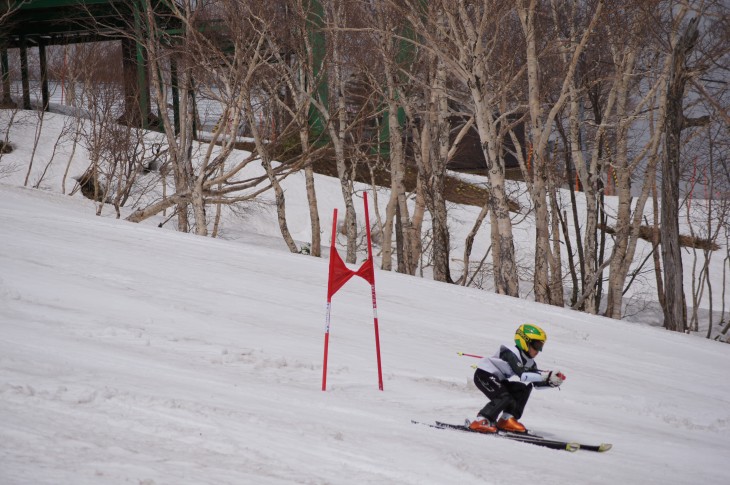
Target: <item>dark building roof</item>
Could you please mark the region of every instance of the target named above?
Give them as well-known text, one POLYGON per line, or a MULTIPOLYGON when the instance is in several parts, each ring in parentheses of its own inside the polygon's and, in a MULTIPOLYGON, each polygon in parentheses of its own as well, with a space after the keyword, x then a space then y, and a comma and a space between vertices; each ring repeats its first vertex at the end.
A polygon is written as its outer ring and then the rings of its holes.
MULTIPOLYGON (((454 155, 446 167, 453 170, 487 170, 486 161, 481 146, 481 141, 476 127, 474 124, 460 142, 454 155)), ((518 168, 519 164, 517 158, 512 154, 516 152, 515 147, 510 136, 506 134, 502 141, 502 150, 505 163, 505 168, 518 168)), ((461 127, 465 124, 467 120, 455 116, 452 120, 452 129, 451 142, 453 143, 461 127)), ((525 152, 525 142, 524 123, 520 123, 513 129, 523 149, 523 156, 526 156, 525 152)), ((518 119, 516 115, 511 121, 518 119)))

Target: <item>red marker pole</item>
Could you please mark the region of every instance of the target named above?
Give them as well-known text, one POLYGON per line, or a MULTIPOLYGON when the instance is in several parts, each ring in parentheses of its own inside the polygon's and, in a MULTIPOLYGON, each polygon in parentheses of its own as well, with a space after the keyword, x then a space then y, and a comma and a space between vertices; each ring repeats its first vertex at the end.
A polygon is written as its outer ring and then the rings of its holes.
MULTIPOLYGON (((326 310, 326 319, 324 341, 323 375, 322 378, 322 391, 326 391, 327 365, 330 324, 331 304, 331 298, 332 296, 330 291, 328 291, 326 310)), ((336 230, 337 220, 337 210, 335 207, 333 215, 333 222, 331 244, 331 252, 335 247, 336 230)))
POLYGON ((363 196, 365 212, 365 221, 368 246, 368 257, 372 266, 373 264, 371 282, 371 290, 373 310, 374 326, 376 351, 378 375, 378 380, 379 390, 383 391, 383 384, 380 347, 379 338, 379 332, 376 295, 374 273, 371 238, 371 231, 369 221, 369 213, 367 192, 363 192, 363 196))

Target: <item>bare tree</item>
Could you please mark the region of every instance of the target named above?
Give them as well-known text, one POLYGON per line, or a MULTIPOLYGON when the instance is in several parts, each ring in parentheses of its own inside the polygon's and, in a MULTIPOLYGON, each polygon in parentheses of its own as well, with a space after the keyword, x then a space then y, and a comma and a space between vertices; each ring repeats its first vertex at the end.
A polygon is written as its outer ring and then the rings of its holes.
MULTIPOLYGON (((565 172, 570 191, 575 237, 576 253, 569 253, 569 264, 574 288, 570 306, 597 314, 601 302, 603 283, 602 271, 611 263, 605 260, 605 231, 598 230, 606 227, 604 204, 604 190, 607 183, 611 185, 616 165, 610 165, 614 153, 621 152, 621 159, 625 161, 628 156, 628 131, 642 109, 651 114, 653 105, 646 109, 646 102, 654 99, 656 86, 663 82, 661 77, 654 75, 654 80, 649 80, 649 93, 640 94, 645 99, 633 113, 627 114, 639 86, 644 87, 646 77, 655 72, 652 66, 643 66, 644 73, 635 72, 637 59, 642 55, 636 50, 643 44, 636 32, 644 27, 637 13, 637 4, 629 3, 619 12, 609 9, 595 28, 597 41, 589 43, 582 56, 568 90, 568 101, 565 116, 566 128, 561 120, 556 126, 565 146, 565 172), (579 188, 585 197, 585 225, 580 224, 575 194, 579 188), (623 122, 622 136, 617 135, 617 127, 623 122), (619 139, 619 147, 612 145, 619 139), (575 273, 580 270, 580 281, 575 273), (634 80, 643 75, 641 82, 634 80)), ((622 171, 621 180, 627 202, 631 200, 630 183, 634 169, 622 171)), ((561 12, 553 6, 553 24, 558 28, 561 12)), ((628 222, 622 228, 621 237, 628 237, 628 222)), ((611 256, 622 260, 625 253, 620 250, 611 256)), ((571 240, 564 220, 566 244, 571 240)), ((652 130, 654 141, 662 130, 652 130)), ((636 163, 643 161, 640 155, 636 163)))
POLYGON ((665 328, 683 333, 686 329, 686 303, 683 282, 683 270, 681 252, 679 244, 679 224, 678 220, 679 182, 682 130, 707 122, 708 117, 693 119, 685 116, 683 106, 686 85, 694 73, 688 66, 699 37, 699 17, 695 16, 688 21, 683 32, 672 41, 672 61, 667 90, 667 108, 665 116, 665 155, 662 162, 662 182, 661 227, 662 257, 664 265, 664 287, 666 297, 664 311, 665 328))
POLYGON ((320 69, 326 71, 327 89, 316 89, 312 104, 324 122, 326 131, 333 146, 338 177, 345 208, 345 229, 347 238, 346 263, 356 263, 357 238, 357 223, 353 200, 353 173, 346 160, 346 151, 348 132, 350 125, 347 114, 346 97, 346 53, 348 36, 344 33, 348 23, 348 17, 354 13, 354 6, 350 0, 322 0, 313 3, 320 5, 322 11, 311 11, 315 25, 326 34, 327 55, 320 69))
POLYGON ((493 224, 493 258, 495 289, 498 293, 519 296, 517 267, 515 263, 515 250, 507 196, 504 185, 504 158, 500 148, 499 123, 507 118, 511 111, 499 112, 500 105, 503 95, 520 75, 520 69, 511 61, 499 55, 508 49, 505 39, 513 30, 511 2, 493 1, 469 1, 454 3, 447 0, 424 3, 417 0, 404 0, 401 5, 401 15, 405 15, 422 38, 422 46, 437 55, 454 77, 464 84, 470 96, 474 111, 475 124, 481 140, 483 153, 488 166, 491 216, 493 224))
MULTIPOLYGON (((444 190, 445 172, 450 156, 450 112, 448 105, 446 64, 439 58, 426 54, 432 60, 427 63, 428 75, 425 93, 426 110, 421 114, 422 128, 419 134, 414 131, 414 139, 420 142, 416 148, 416 158, 420 176, 422 180, 426 204, 431 215, 432 224, 434 277, 436 281, 452 282, 449 265, 450 255, 450 238, 444 190)), ((472 125, 470 123, 461 129, 465 132, 472 125)))
MULTIPOLYGON (((188 1, 170 5, 168 22, 179 23, 183 28, 170 32, 159 28, 157 15, 146 0, 146 30, 141 37, 148 57, 153 97, 159 109, 158 117, 166 138, 175 185, 173 194, 138 210, 127 218, 136 223, 173 206, 177 206, 178 230, 188 231, 187 206, 192 206, 196 234, 208 235, 206 207, 211 204, 235 204, 251 199, 271 188, 270 175, 242 178, 243 169, 258 158, 257 152, 228 161, 236 147, 239 125, 249 115, 255 118, 255 114, 245 111, 255 107, 246 103, 252 81, 271 58, 266 49, 266 31, 260 17, 239 2, 223 2, 210 6, 188 1), (193 95, 195 91, 220 104, 225 122, 217 124, 206 144, 194 144, 196 115, 193 95), (178 131, 168 107, 172 91, 180 92, 180 125, 178 131), (239 12, 238 16, 221 16, 226 29, 199 28, 221 11, 239 12), (231 38, 222 37, 218 32, 227 32, 231 38)), ((286 175, 287 166, 272 169, 277 180, 286 175)))
POLYGON ((9 109, 3 110, 2 117, 2 121, 5 126, 3 128, 2 138, 0 140, 0 178, 8 176, 16 171, 20 168, 17 164, 10 164, 3 160, 5 154, 13 152, 13 146, 10 141, 10 134, 20 111, 17 105, 9 109))
MULTIPOLYGON (((543 113, 545 102, 539 79, 540 60, 538 54, 538 25, 535 19, 539 13, 537 0, 517 1, 517 9, 525 38, 528 98, 534 167, 531 194, 535 208, 536 240, 534 286, 535 300, 541 302, 551 302, 549 278, 550 260, 553 256, 550 249, 549 210, 547 199, 547 155, 546 150, 555 119, 567 100, 571 83, 579 60, 599 18, 603 7, 603 0, 598 0, 589 15, 585 15, 587 22, 582 25, 576 19, 580 11, 574 7, 571 16, 570 28, 567 38, 555 39, 564 46, 563 55, 566 62, 563 68, 564 76, 560 88, 554 95, 554 99, 547 113, 543 113)), ((544 32, 540 41, 541 45, 549 40, 544 32)), ((555 23, 559 22, 559 18, 555 18, 555 23)), ((553 5, 554 13, 557 8, 553 5)))
POLYGON ((402 22, 403 18, 386 2, 370 2, 380 42, 378 46, 383 64, 382 76, 385 87, 383 94, 386 110, 383 122, 388 131, 387 143, 390 166, 390 195, 382 230, 382 268, 389 271, 392 267, 392 237, 394 228, 398 233, 395 240, 401 242, 398 252, 398 270, 413 275, 420 252, 420 231, 417 224, 411 219, 406 201, 407 196, 404 182, 406 173, 405 148, 403 141, 404 134, 398 114, 409 98, 402 84, 407 75, 403 71, 409 72, 411 67, 416 64, 416 59, 411 57, 406 64, 399 58, 408 44, 400 38, 409 28, 408 24, 402 22), (399 224, 394 225, 397 217, 399 224))
POLYGON ((280 106, 287 114, 298 136, 301 155, 301 159, 298 163, 304 167, 304 172, 312 236, 310 247, 310 254, 318 258, 321 254, 321 229, 315 185, 313 164, 317 153, 322 149, 312 142, 312 133, 309 116, 315 91, 322 81, 322 70, 315 74, 314 48, 310 34, 312 27, 310 22, 311 10, 311 3, 305 0, 287 0, 286 5, 287 15, 279 25, 273 25, 267 37, 267 47, 276 60, 271 66, 277 72, 287 94, 283 99, 279 96, 275 97, 280 106))
POLYGON ((35 132, 33 140, 33 146, 30 158, 28 162, 28 165, 24 182, 24 186, 28 186, 30 179, 37 150, 42 132, 45 119, 46 112, 43 108, 34 112, 37 120, 35 124, 35 132))
POLYGON ((28 4, 32 0, 2 0, 0 3, 0 26, 11 20, 13 14, 18 10, 24 5, 28 4))
POLYGON ((667 58, 656 55, 656 45, 644 34, 646 23, 651 20, 642 9, 629 8, 620 16, 623 26, 614 23, 610 33, 613 40, 611 47, 613 61, 616 71, 615 82, 615 110, 612 116, 614 147, 606 150, 610 158, 609 164, 614 180, 607 180, 608 184, 615 183, 618 197, 618 208, 614 238, 614 248, 611 259, 606 309, 606 317, 622 318, 622 303, 627 276, 635 257, 645 207, 655 181, 662 136, 662 126, 665 110, 665 88, 669 65, 667 58), (631 129, 638 123, 649 125, 648 136, 639 127, 634 131, 641 136, 637 140, 631 129), (638 178, 641 191, 635 202, 631 182, 638 178), (643 165, 643 174, 637 178, 637 173, 643 165), (657 71, 657 75, 652 78, 651 73, 657 71), (649 59, 645 64, 639 59, 649 59), (636 146, 630 147, 631 141, 636 146))
POLYGON ((159 147, 155 153, 146 137, 146 131, 129 122, 125 117, 123 108, 124 102, 123 86, 119 82, 121 75, 121 63, 111 61, 119 59, 117 46, 107 43, 94 43, 77 50, 81 64, 77 70, 84 89, 79 100, 88 114, 87 120, 70 123, 61 134, 64 138, 72 138, 73 147, 67 168, 70 164, 77 140, 85 147, 89 155, 90 164, 83 175, 77 178, 83 194, 97 202, 97 215, 101 215, 106 203, 114 205, 117 217, 121 217, 121 209, 131 200, 137 202, 157 185, 160 177, 148 176, 159 164, 159 147))
POLYGON ((53 149, 51 155, 47 161, 43 170, 38 177, 33 186, 35 188, 39 188, 48 172, 56 156, 61 145, 65 143, 69 138, 73 138, 77 132, 76 127, 78 126, 77 119, 71 118, 65 118, 63 121, 63 127, 59 132, 53 145, 53 149))

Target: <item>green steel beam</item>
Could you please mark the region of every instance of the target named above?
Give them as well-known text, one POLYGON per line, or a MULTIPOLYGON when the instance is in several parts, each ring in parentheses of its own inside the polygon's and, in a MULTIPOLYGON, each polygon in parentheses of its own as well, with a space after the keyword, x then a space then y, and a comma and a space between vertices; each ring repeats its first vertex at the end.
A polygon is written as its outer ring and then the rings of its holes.
POLYGON ((5 106, 11 105, 12 101, 10 91, 9 65, 9 61, 7 49, 3 46, 0 51, 0 68, 2 80, 3 93, 2 104, 5 106))
POLYGON ((26 0, 27 3, 22 3, 24 0, 17 0, 13 3, 16 7, 19 3, 20 5, 18 10, 29 10, 47 8, 65 8, 72 7, 77 8, 82 6, 99 5, 108 5, 116 3, 120 4, 124 4, 127 0, 26 0))
POLYGON ((47 63, 45 43, 40 42, 38 47, 39 51, 39 58, 41 78, 41 87, 42 107, 43 111, 47 111, 49 109, 50 97, 49 92, 47 63))
MULTIPOLYGON (((16 0, 14 5, 19 7, 7 18, 0 32, 0 39, 4 39, 8 47, 19 47, 19 37, 25 36, 28 42, 33 42, 33 38, 42 37, 67 38, 63 40, 53 40, 54 44, 71 43, 73 36, 89 36, 100 34, 107 36, 111 39, 120 38, 121 32, 130 28, 129 22, 132 18, 135 1, 131 0, 32 0, 28 3, 21 3, 21 0, 16 0)), ((153 0, 153 9, 166 11, 167 0, 153 0)), ((3 1, 0 5, 0 15, 8 10, 7 4, 3 1)))
MULTIPOLYGON (((324 25, 324 10, 319 0, 311 0, 308 22, 309 33, 308 33, 313 53, 313 75, 316 80, 320 77, 326 53, 326 41, 323 29, 324 25)), ((315 139, 326 140, 321 138, 324 133, 325 123, 319 111, 315 107, 310 105, 309 116, 309 123, 311 131, 315 139)), ((318 80, 315 92, 315 96, 319 99, 326 108, 328 107, 328 84, 325 76, 318 80)))
POLYGON ((27 49, 25 39, 21 37, 20 42, 20 47, 21 81, 23 93, 23 109, 29 110, 31 109, 30 96, 29 79, 28 66, 27 49))
POLYGON ((136 46, 137 87, 139 99, 139 106, 142 128, 149 128, 149 88, 147 82, 147 65, 144 51, 144 47, 139 40, 142 38, 142 29, 144 6, 140 1, 134 1, 134 27, 137 41, 136 46))
POLYGON ((171 86, 173 101, 173 106, 174 126, 175 134, 180 134, 180 115, 179 84, 177 65, 176 59, 172 56, 170 60, 171 82, 171 86))
MULTIPOLYGON (((410 66, 415 58, 415 45, 413 41, 417 36, 411 26, 406 25, 402 33, 403 39, 399 40, 399 45, 397 57, 397 63, 402 66, 410 66)), ((386 109, 383 113, 383 119, 379 136, 379 150, 381 155, 386 156, 390 154, 390 122, 389 113, 386 109)), ((400 105, 397 110, 397 120, 400 127, 403 128, 407 122, 405 111, 400 105)))
MULTIPOLYGON (((16 0, 9 5, 5 2, 0 3, 0 14, 11 11, 0 31, 0 45, 3 49, 3 62, 7 61, 7 48, 21 48, 21 75, 23 82, 23 105, 29 109, 27 50, 28 46, 38 46, 41 59, 41 70, 45 72, 45 46, 51 45, 116 40, 127 38, 131 32, 137 37, 132 57, 137 96, 133 107, 127 107, 138 111, 141 126, 149 127, 150 99, 148 89, 148 77, 144 46, 141 40, 146 20, 144 3, 139 0, 32 0, 28 1, 16 0)), ((160 28, 167 31, 180 27, 164 15, 170 11, 168 0, 153 0, 152 5, 161 20, 160 28)), ((3 81, 7 80, 7 67, 3 64, 3 81)), ((45 105, 47 97, 45 93, 46 87, 42 87, 45 105)))

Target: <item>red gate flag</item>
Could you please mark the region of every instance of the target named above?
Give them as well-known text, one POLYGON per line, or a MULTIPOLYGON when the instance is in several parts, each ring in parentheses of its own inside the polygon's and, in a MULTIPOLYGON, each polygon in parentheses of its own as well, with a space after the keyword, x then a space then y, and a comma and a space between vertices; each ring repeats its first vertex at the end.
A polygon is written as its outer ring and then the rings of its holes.
POLYGON ((379 389, 383 391, 383 383, 380 350, 378 321, 372 248, 369 220, 369 213, 367 201, 367 192, 363 192, 363 198, 365 213, 365 221, 367 233, 368 258, 356 272, 347 268, 336 249, 336 239, 337 209, 334 209, 331 245, 327 297, 326 322, 325 327, 322 390, 326 391, 327 365, 329 341, 331 304, 332 296, 348 281, 354 276, 360 276, 370 284, 373 310, 373 319, 374 327, 379 389))
POLYGON ((329 302, 334 294, 352 277, 356 275, 361 277, 367 281, 374 286, 374 275, 372 259, 366 260, 360 268, 356 271, 351 270, 345 265, 336 249, 334 244, 331 245, 330 255, 329 276, 327 297, 329 302))

